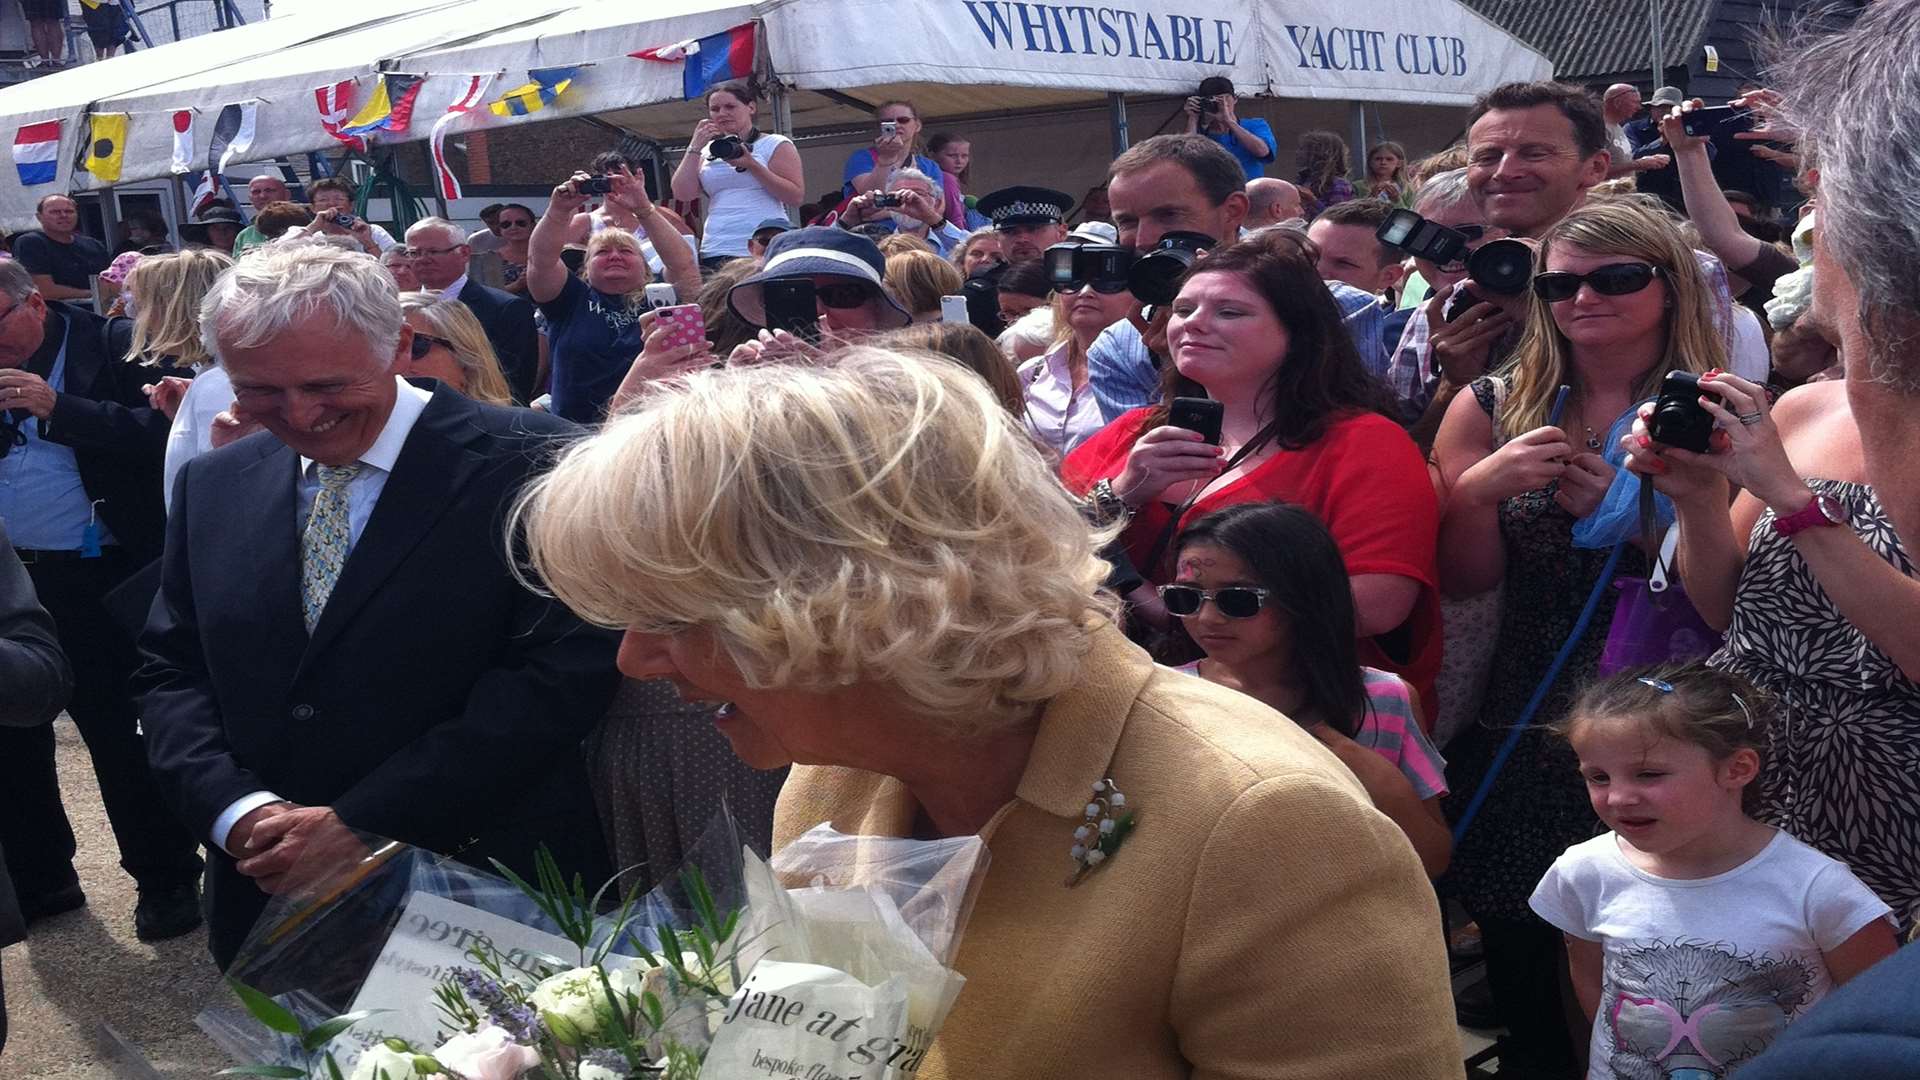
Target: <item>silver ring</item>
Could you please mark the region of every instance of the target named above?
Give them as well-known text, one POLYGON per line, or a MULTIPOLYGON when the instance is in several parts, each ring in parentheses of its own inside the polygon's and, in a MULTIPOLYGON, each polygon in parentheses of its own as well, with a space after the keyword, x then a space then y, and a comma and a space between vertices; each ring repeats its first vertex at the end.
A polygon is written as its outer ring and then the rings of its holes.
POLYGON ((1753 426, 1759 424, 1764 418, 1764 414, 1758 411, 1748 413, 1740 414, 1736 417, 1743 426, 1753 426))

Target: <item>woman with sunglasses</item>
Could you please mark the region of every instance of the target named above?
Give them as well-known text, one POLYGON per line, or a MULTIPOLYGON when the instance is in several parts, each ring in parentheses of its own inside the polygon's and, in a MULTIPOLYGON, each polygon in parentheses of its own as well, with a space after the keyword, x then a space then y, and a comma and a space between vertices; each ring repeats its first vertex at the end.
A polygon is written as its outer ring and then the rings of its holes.
MULTIPOLYGON (((1630 199, 1584 205, 1547 230, 1539 240, 1524 333, 1504 376, 1481 377, 1452 401, 1435 441, 1436 482, 1446 498, 1440 538, 1440 580, 1451 596, 1470 596, 1503 590, 1490 674, 1480 715, 1450 745, 1448 816, 1457 821, 1492 770, 1493 760, 1578 621, 1608 562, 1608 549, 1574 547, 1574 527, 1598 508, 1618 472, 1603 454, 1611 430, 1631 423, 1636 404, 1655 396, 1667 371, 1705 371, 1727 362, 1709 285, 1672 215, 1630 199), (1561 386, 1570 387, 1557 424, 1550 422, 1561 386)), ((1604 587, 1585 629, 1458 844, 1443 887, 1459 898, 1481 928, 1497 1013, 1513 1034, 1514 1055, 1542 1070, 1571 1069, 1576 1053, 1561 999, 1563 945, 1560 933, 1531 912, 1530 892, 1563 850, 1593 835, 1598 827, 1570 748, 1551 734, 1578 686, 1594 675, 1619 593, 1604 587)), ((1646 575, 1646 559, 1629 544, 1615 573, 1646 575)))
POLYGON ((1052 302, 1054 342, 1044 354, 1025 361, 1018 369, 1028 429, 1057 455, 1064 455, 1106 426, 1089 382, 1087 350, 1105 328, 1128 317, 1134 302, 1123 282, 1111 292, 1089 282, 1077 288, 1055 290, 1052 302))
MULTIPOLYGON (((1211 253, 1188 275, 1171 307, 1166 337, 1173 363, 1166 368, 1161 404, 1123 414, 1069 455, 1062 469, 1068 487, 1129 518, 1120 539, 1135 568, 1153 585, 1173 580, 1169 546, 1180 525, 1236 503, 1281 501, 1303 505, 1328 525, 1346 561, 1357 612, 1356 631, 1362 662, 1402 675, 1430 704, 1442 646, 1434 549, 1440 511, 1423 460, 1404 431, 1384 414, 1381 387, 1363 368, 1330 294, 1296 234, 1279 231, 1211 253), (1218 445, 1169 422, 1173 399, 1210 397, 1223 408, 1218 445)), ((1151 589, 1139 588, 1130 596, 1137 619, 1163 629, 1167 618, 1151 589)))
POLYGON ((529 242, 538 218, 531 209, 519 203, 504 204, 497 218, 500 230, 499 245, 495 250, 502 263, 502 290, 525 296, 528 288, 525 273, 529 257, 529 242))
POLYGON ((412 331, 409 370, 394 372, 399 375, 433 378, 469 398, 489 404, 512 406, 511 392, 484 328, 466 305, 456 300, 443 299, 436 293, 424 291, 403 294, 400 298, 406 324, 412 331))
POLYGON ((1409 686, 1396 675, 1360 664, 1357 656, 1352 594, 1341 553, 1325 526, 1306 509, 1281 503, 1236 505, 1205 517, 1182 532, 1177 545, 1175 581, 1158 589, 1163 602, 1205 657, 1179 669, 1245 693, 1287 715, 1321 741, 1354 772, 1377 807, 1403 829, 1431 877, 1445 870, 1453 845, 1438 801, 1446 793, 1445 762, 1420 727, 1417 702, 1409 686))

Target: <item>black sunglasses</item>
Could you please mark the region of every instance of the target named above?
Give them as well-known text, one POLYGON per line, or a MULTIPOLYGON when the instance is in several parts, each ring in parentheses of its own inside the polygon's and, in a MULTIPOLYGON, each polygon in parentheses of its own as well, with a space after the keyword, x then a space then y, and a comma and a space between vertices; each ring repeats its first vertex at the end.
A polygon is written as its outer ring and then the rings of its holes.
POLYGON ((1170 614, 1183 618, 1195 616, 1206 601, 1211 600, 1223 616, 1234 619, 1252 618, 1261 610, 1269 594, 1268 589, 1256 587, 1231 587, 1210 591, 1187 585, 1172 584, 1158 587, 1158 593, 1170 614))
POLYGON ((1646 263, 1618 263, 1601 266, 1585 274, 1557 271, 1542 272, 1532 277, 1531 286, 1535 295, 1546 302, 1555 303, 1573 299, 1583 283, 1589 285, 1599 294, 1609 296, 1627 295, 1643 290, 1662 274, 1661 268, 1646 263))
POLYGON ((860 307, 871 301, 876 294, 870 285, 855 282, 826 285, 815 284, 814 290, 816 297, 828 308, 845 310, 860 307))
POLYGON ((452 352, 456 351, 452 342, 446 339, 416 332, 411 339, 410 351, 412 360, 418 361, 424 358, 436 344, 442 346, 452 352))

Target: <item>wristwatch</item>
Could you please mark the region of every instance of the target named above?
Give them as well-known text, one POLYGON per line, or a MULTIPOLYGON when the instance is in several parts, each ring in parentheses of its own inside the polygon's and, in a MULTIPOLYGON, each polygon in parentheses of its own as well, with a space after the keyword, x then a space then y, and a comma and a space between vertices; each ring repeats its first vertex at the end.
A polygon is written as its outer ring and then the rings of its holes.
POLYGON ((1113 489, 1111 479, 1102 479, 1094 484, 1088 494, 1088 501, 1100 517, 1104 525, 1127 519, 1132 512, 1131 508, 1113 489))
POLYGON ((1837 499, 1825 493, 1816 493, 1809 504, 1793 514, 1775 517, 1772 523, 1774 530, 1783 537, 1790 537, 1811 527, 1829 527, 1846 525, 1846 517, 1844 509, 1837 499))

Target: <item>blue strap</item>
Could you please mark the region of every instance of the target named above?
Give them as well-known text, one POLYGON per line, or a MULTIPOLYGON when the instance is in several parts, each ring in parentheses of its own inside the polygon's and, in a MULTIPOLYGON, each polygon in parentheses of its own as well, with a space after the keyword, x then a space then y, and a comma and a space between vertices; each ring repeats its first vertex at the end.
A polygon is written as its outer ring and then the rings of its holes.
POLYGON ((1570 633, 1525 707, 1496 753, 1487 772, 1452 831, 1453 842, 1458 845, 1487 799, 1498 776, 1574 651, 1585 635, 1602 595, 1611 585, 1618 562, 1626 545, 1622 542, 1614 546, 1570 633))

